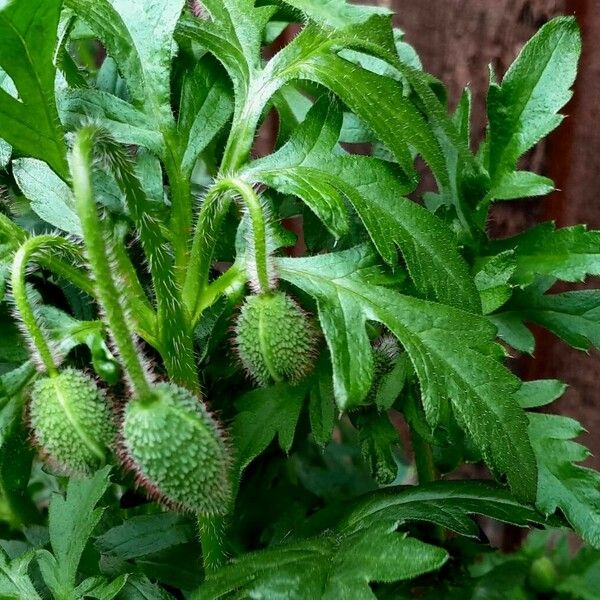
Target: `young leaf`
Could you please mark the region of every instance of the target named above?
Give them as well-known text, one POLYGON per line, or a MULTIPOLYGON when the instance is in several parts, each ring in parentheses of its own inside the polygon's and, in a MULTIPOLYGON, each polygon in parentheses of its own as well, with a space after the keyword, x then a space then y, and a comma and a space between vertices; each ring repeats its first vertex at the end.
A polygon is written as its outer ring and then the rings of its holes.
POLYGON ((93 478, 84 480, 70 479, 65 497, 56 495, 52 498, 49 509, 49 528, 52 553, 42 550, 37 558, 44 580, 55 596, 68 598, 75 587, 78 569, 83 551, 103 513, 104 508, 95 508, 109 486, 110 467, 107 466, 96 473, 93 478))
POLYGON ((376 599, 368 583, 381 581, 390 582, 410 579, 441 568, 448 558, 445 550, 395 532, 394 524, 383 523, 352 533, 331 534, 287 544, 244 555, 207 578, 206 583, 192 596, 193 600, 215 600, 219 598, 251 597, 274 598, 283 595, 291 600, 302 600, 309 598, 332 600, 343 598, 376 599))
POLYGON ((537 275, 544 277, 552 277, 563 281, 574 282, 583 281, 587 275, 600 275, 600 231, 589 231, 583 224, 557 230, 553 223, 543 223, 517 236, 494 242, 492 247, 495 254, 504 250, 512 250, 511 260, 517 265, 511 282, 523 286, 531 284, 537 275))
POLYGON ((307 391, 306 384, 293 387, 285 384, 278 384, 268 388, 255 390, 244 395, 237 402, 238 413, 233 424, 233 435, 237 449, 236 460, 241 471, 256 457, 263 452, 277 435, 281 449, 288 453, 293 442, 296 427, 307 391))
POLYGON ((47 163, 63 179, 69 177, 66 159, 66 147, 59 121, 54 93, 56 68, 53 63, 62 0, 39 0, 33 8, 29 0, 15 0, 0 12, 0 66, 11 78, 18 93, 19 100, 0 87, 0 137, 23 154, 37 158, 47 163))
POLYGON ((510 302, 504 306, 502 312, 489 318, 499 327, 499 334, 503 339, 517 350, 533 353, 536 342, 524 322, 533 322, 547 329, 575 348, 587 351, 592 345, 600 349, 600 293, 596 290, 573 291, 559 294, 544 294, 550 282, 541 281, 524 290, 515 292, 510 302))
POLYGON ((571 525, 584 540, 595 547, 600 549, 600 472, 573 464, 586 460, 590 455, 589 450, 571 440, 582 434, 584 430, 578 422, 566 417, 531 412, 529 430, 532 443, 537 459, 539 472, 538 488, 536 505, 540 510, 549 515, 560 509, 571 525))
POLYGON ((526 417, 513 397, 520 383, 497 359, 499 351, 494 343, 495 331, 484 318, 445 306, 402 295, 377 284, 378 265, 369 249, 363 246, 337 254, 298 259, 279 259, 277 263, 280 276, 316 299, 322 329, 329 347, 333 365, 335 394, 340 408, 346 409, 358 406, 367 395, 373 378, 372 349, 365 328, 367 321, 377 321, 385 325, 405 347, 420 381, 423 403, 429 423, 434 427, 443 421, 449 402, 460 425, 471 435, 486 461, 495 472, 506 474, 513 490, 521 498, 527 499, 535 497, 535 460, 528 439, 526 417))
POLYGON ((502 84, 491 82, 488 99, 489 132, 488 139, 488 166, 493 183, 498 185, 506 174, 513 171, 519 158, 560 124, 563 117, 558 113, 572 96, 571 87, 575 78, 581 47, 581 38, 576 19, 572 17, 558 17, 546 24, 526 45, 503 79, 502 84))
POLYGON ((15 179, 24 196, 30 201, 32 210, 41 218, 51 225, 69 233, 81 235, 81 228, 79 219, 74 209, 74 200, 72 192, 68 185, 50 169, 47 164, 39 160, 31 158, 20 158, 13 161, 12 166, 15 179))
POLYGON ((410 189, 390 164, 373 158, 340 154, 336 149, 342 123, 342 114, 338 105, 323 96, 313 107, 301 125, 283 147, 271 156, 251 163, 245 173, 250 180, 265 183, 285 193, 295 193, 304 199, 331 229, 337 221, 332 216, 332 209, 342 210, 343 206, 324 203, 316 207, 323 197, 333 198, 332 188, 346 195, 357 211, 383 259, 389 264, 395 264, 398 246, 406 261, 410 273, 418 289, 427 296, 448 304, 479 312, 480 308, 474 283, 450 233, 437 218, 421 207, 403 197, 410 189))

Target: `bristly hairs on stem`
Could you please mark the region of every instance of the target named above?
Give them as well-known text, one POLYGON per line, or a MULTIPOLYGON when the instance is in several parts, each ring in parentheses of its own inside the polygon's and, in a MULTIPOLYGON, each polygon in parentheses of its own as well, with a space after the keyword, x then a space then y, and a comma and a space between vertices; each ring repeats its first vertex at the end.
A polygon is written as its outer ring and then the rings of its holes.
POLYGON ((97 295, 101 306, 106 316, 115 346, 136 399, 146 403, 154 400, 149 373, 140 351, 135 342, 131 328, 127 319, 125 308, 121 302, 118 288, 113 276, 107 241, 107 233, 105 225, 99 217, 92 185, 92 167, 93 149, 98 131, 97 127, 87 126, 77 131, 70 161, 70 167, 77 211, 80 219, 88 260, 94 276, 97 295))
POLYGON ((152 278, 154 292, 156 297, 158 334, 160 342, 160 352, 170 377, 177 383, 186 387, 198 395, 200 390, 194 353, 192 332, 184 313, 180 288, 175 274, 174 255, 172 247, 161 231, 161 222, 157 215, 156 206, 146 198, 146 194, 135 170, 135 163, 124 147, 118 144, 106 130, 98 130, 93 153, 113 175, 120 189, 124 195, 127 209, 134 223, 144 253, 147 266, 152 278))
POLYGON ((11 276, 11 288, 17 321, 29 346, 32 357, 38 371, 47 372, 51 377, 58 374, 58 366, 64 358, 61 353, 58 346, 49 341, 49 337, 39 310, 39 301, 34 291, 26 283, 26 277, 33 269, 32 263, 48 253, 63 254, 76 261, 80 250, 77 241, 63 237, 58 234, 48 234, 29 238, 20 246, 14 257, 11 276))

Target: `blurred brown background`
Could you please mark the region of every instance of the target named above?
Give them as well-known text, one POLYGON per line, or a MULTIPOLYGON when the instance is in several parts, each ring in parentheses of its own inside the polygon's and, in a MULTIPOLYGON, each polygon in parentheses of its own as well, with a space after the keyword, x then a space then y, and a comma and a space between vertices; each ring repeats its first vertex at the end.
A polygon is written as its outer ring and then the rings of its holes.
MULTIPOLYGON (((590 228, 600 228, 600 130, 597 122, 600 111, 600 0, 371 0, 371 4, 391 7, 396 12, 396 24, 406 32, 408 41, 416 47, 427 70, 439 78, 448 86, 452 106, 466 85, 470 85, 474 94, 474 135, 478 143, 484 131, 485 100, 488 76, 487 65, 492 62, 499 76, 506 70, 524 43, 548 19, 559 14, 575 14, 583 29, 584 53, 574 98, 565 111, 570 116, 557 131, 528 157, 524 166, 553 178, 560 191, 540 201, 502 203, 495 207, 491 227, 494 236, 502 237, 513 234, 540 220, 554 220, 562 226, 586 222, 590 228)), ((570 349, 543 331, 538 331, 538 348, 535 359, 520 357, 515 367, 524 379, 559 378, 571 386, 566 395, 555 407, 565 414, 578 418, 590 432, 583 442, 595 453, 591 463, 600 469, 600 353, 592 351, 590 356, 570 349)))

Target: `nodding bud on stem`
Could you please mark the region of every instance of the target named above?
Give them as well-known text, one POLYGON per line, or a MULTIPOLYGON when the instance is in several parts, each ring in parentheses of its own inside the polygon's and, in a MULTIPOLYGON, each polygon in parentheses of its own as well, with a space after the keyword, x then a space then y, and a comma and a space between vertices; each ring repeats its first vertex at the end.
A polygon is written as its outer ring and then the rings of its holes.
POLYGON ((66 473, 89 473, 100 467, 105 462, 109 449, 114 443, 116 428, 108 402, 104 393, 89 376, 80 371, 68 368, 54 376, 41 378, 34 384, 29 405, 29 415, 35 441, 44 455, 66 473))
POLYGON ((312 370, 316 353, 317 336, 315 329, 307 315, 292 298, 281 291, 248 297, 241 309, 235 328, 235 337, 234 341, 241 363, 249 375, 260 385, 267 385, 273 382, 288 381, 292 383, 299 382, 312 370))
POLYGON ((174 508, 205 515, 223 514, 227 512, 231 491, 229 476, 230 455, 225 438, 217 423, 207 411, 203 403, 187 390, 170 383, 160 383, 153 386, 153 400, 146 402, 129 402, 124 409, 121 427, 121 451, 123 462, 137 474, 138 483, 154 498, 174 508))

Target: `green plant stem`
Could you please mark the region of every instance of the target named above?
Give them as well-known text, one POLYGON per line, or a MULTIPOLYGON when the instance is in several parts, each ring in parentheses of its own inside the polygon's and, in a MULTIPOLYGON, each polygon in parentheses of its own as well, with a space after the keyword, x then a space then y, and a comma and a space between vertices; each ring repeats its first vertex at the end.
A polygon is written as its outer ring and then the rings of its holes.
POLYGON ((225 294, 231 294, 243 287, 247 279, 245 270, 240 264, 235 263, 217 279, 207 286, 205 292, 202 294, 200 303, 196 307, 196 311, 192 318, 192 324, 194 328, 199 321, 203 312, 214 304, 219 298, 225 294))
POLYGON ((98 298, 105 312, 107 321, 124 367, 137 398, 142 401, 151 401, 153 396, 146 372, 119 299, 120 295, 112 275, 111 265, 107 251, 105 237, 106 233, 98 214, 93 192, 91 173, 92 151, 96 130, 90 126, 80 130, 76 135, 71 162, 71 172, 75 198, 89 260, 94 276, 98 298))
POLYGON ((250 217, 252 225, 253 266, 256 270, 256 276, 259 289, 263 293, 269 292, 271 288, 269 272, 269 259, 267 243, 267 232, 265 216, 263 207, 258 196, 254 191, 251 185, 243 181, 237 180, 229 180, 230 187, 236 190, 244 204, 250 217))
POLYGON ((57 236, 44 235, 30 238, 20 247, 15 256, 13 262, 11 281, 13 297, 20 317, 29 335, 31 342, 35 348, 48 374, 55 377, 58 373, 58 369, 53 352, 42 330, 28 297, 26 286, 26 275, 28 263, 36 258, 36 254, 45 251, 57 250, 70 252, 73 246, 71 242, 57 236))
MULTIPOLYGON (((135 224, 151 275, 157 306, 157 324, 160 352, 170 377, 174 382, 187 388, 193 393, 200 394, 200 387, 195 360, 191 325, 183 307, 179 283, 176 276, 177 266, 173 264, 171 248, 163 236, 160 219, 155 207, 150 203, 129 159, 121 147, 109 140, 106 144, 105 151, 111 162, 116 180, 125 197, 128 210, 135 224)), ((137 277, 130 266, 127 257, 121 257, 132 279, 137 277)))
POLYGON ((202 553, 205 576, 209 576, 215 572, 224 565, 228 558, 228 554, 226 549, 227 533, 227 517, 212 517, 200 516, 198 519, 198 526, 202 549, 202 553))
POLYGON ((269 271, 266 222, 263 208, 259 198, 249 183, 235 178, 224 178, 218 180, 208 192, 202 205, 195 230, 188 271, 183 293, 184 302, 194 321, 198 318, 206 303, 204 296, 208 283, 210 270, 213 260, 214 250, 220 229, 234 197, 240 198, 249 213, 252 225, 253 251, 258 286, 264 293, 271 289, 269 271))
POLYGON ((192 198, 190 178, 184 173, 181 167, 182 159, 179 149, 178 135, 174 132, 169 132, 164 135, 166 148, 164 163, 170 187, 170 196, 172 208, 170 228, 175 259, 175 277, 179 287, 183 288, 188 267, 189 253, 189 243, 192 233, 192 198))

